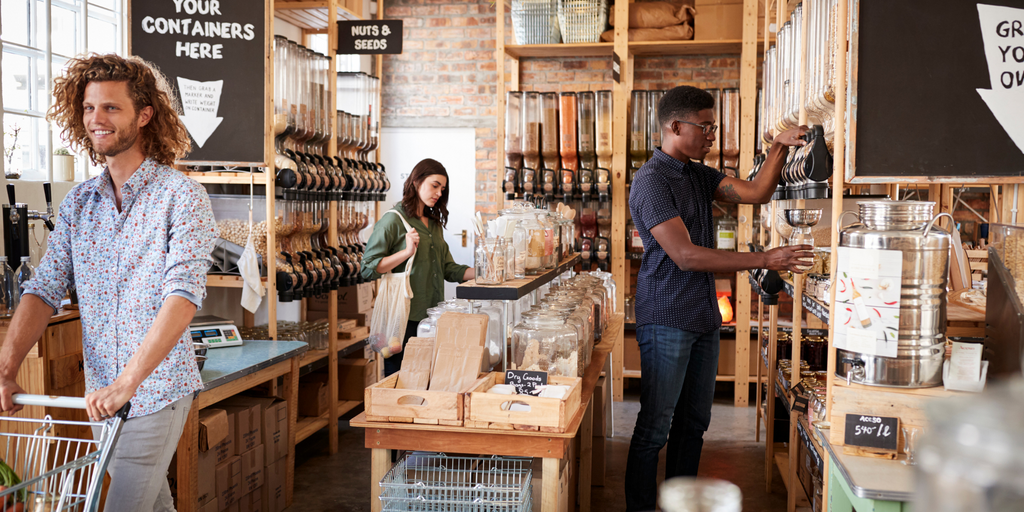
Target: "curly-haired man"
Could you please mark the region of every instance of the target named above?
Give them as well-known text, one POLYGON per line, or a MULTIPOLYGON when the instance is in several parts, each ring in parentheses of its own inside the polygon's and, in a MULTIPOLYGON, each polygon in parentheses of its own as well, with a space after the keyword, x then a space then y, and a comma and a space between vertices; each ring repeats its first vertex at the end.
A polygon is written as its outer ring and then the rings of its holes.
POLYGON ((46 117, 62 126, 61 137, 72 146, 88 153, 93 162, 107 165, 102 174, 75 187, 61 203, 56 224, 35 278, 27 283, 0 353, 0 407, 4 412, 18 410, 10 395, 25 392, 15 381, 20 363, 41 334, 69 288, 76 289, 80 302, 88 416, 95 421, 112 417, 130 399, 130 420, 125 423, 108 470, 112 478, 105 510, 173 510, 166 474, 194 396, 203 387, 187 327, 202 302, 216 229, 209 198, 202 186, 169 167, 189 150, 189 135, 176 113, 174 96, 162 75, 139 58, 113 55, 93 55, 71 60, 64 75, 54 81, 55 103, 46 117))

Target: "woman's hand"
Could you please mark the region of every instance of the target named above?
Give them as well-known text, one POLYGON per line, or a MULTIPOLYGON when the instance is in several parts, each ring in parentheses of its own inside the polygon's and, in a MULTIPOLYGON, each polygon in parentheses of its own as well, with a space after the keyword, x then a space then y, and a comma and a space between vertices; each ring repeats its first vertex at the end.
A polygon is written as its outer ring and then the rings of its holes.
POLYGON ((410 258, 414 256, 418 247, 420 239, 418 232, 414 229, 408 231, 405 237, 406 243, 406 248, 405 250, 406 258, 410 258))

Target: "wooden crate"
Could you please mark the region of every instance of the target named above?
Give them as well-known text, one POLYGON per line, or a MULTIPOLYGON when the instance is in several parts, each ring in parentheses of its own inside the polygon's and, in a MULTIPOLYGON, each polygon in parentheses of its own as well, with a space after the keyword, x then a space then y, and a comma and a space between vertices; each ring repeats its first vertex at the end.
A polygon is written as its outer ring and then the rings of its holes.
MULTIPOLYGON (((363 339, 369 336, 369 327, 363 326, 356 327, 355 325, 346 329, 339 329, 338 336, 340 340, 356 340, 363 339)), ((349 322, 356 322, 353 320, 349 320, 349 322)))
POLYGON ((508 395, 485 392, 495 385, 505 383, 504 373, 494 371, 477 382, 467 395, 465 421, 467 427, 507 430, 528 430, 560 433, 565 431, 581 406, 581 379, 576 377, 549 376, 548 380, 549 384, 570 386, 569 392, 561 399, 536 397, 524 395, 508 395), (504 409, 502 405, 510 402, 523 403, 530 407, 530 411, 513 411, 504 409))
POLYGON ((364 404, 367 421, 433 424, 456 426, 463 426, 465 397, 468 389, 476 389, 483 378, 474 382, 467 390, 460 392, 450 392, 419 390, 396 389, 398 372, 366 388, 364 392, 364 404))

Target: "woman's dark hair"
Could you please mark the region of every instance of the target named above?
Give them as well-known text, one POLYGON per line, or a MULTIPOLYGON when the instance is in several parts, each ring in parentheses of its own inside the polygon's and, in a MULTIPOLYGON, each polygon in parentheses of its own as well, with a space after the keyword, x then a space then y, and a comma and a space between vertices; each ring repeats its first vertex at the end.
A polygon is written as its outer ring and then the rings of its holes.
MULTIPOLYGON (((447 172, 443 165, 435 160, 427 158, 421 161, 414 166, 410 175, 405 182, 403 192, 402 207, 408 216, 416 216, 417 208, 421 203, 418 192, 420 186, 426 178, 432 175, 441 175, 446 178, 446 182, 450 182, 447 172)), ((447 207, 449 195, 449 189, 446 184, 440 198, 433 208, 423 204, 423 214, 441 224, 442 228, 446 227, 449 214, 447 207)))

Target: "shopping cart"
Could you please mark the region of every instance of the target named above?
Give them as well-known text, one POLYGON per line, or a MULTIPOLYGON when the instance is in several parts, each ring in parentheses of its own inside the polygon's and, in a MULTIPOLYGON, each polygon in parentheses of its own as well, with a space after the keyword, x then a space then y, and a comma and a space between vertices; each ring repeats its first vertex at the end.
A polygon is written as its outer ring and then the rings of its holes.
MULTIPOLYGON (((0 490, 0 510, 51 511, 73 511, 94 512, 98 510, 103 479, 116 441, 130 410, 129 402, 108 421, 94 422, 55 420, 48 415, 42 419, 0 417, 0 458, 23 479, 19 484, 0 490), (100 429, 99 439, 81 439, 60 434, 64 426, 74 428, 91 427, 100 429)), ((17 405, 80 409, 86 409, 85 398, 17 394, 12 398, 17 405)))

